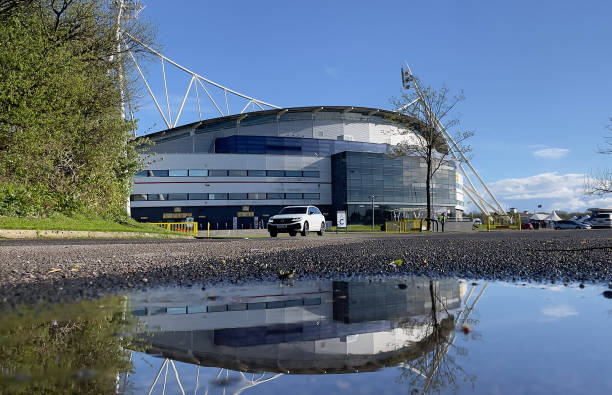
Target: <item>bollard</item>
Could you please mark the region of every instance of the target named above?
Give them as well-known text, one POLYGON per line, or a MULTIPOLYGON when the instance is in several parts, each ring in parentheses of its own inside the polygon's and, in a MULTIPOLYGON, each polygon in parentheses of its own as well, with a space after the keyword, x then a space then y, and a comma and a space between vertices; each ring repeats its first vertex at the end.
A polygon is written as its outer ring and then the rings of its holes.
POLYGON ((210 235, 210 222, 208 222, 207 225, 207 236, 209 239, 210 235))
POLYGON ((491 229, 491 225, 490 216, 487 216, 487 231, 490 231, 491 229))

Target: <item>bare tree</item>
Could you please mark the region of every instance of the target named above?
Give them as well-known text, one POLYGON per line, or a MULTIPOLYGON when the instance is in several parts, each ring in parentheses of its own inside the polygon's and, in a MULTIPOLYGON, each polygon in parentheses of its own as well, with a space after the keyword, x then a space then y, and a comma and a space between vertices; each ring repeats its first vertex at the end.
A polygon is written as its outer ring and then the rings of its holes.
MULTIPOLYGON (((591 171, 585 182, 585 193, 588 195, 604 195, 612 192, 612 169, 598 169, 600 170, 591 171)), ((605 139, 605 145, 598 148, 597 153, 608 155, 612 154, 612 135, 603 138, 605 139)), ((610 118, 610 123, 607 128, 612 132, 612 118, 610 118)))
MULTIPOLYGON (((448 162, 451 152, 445 132, 457 128, 459 124, 459 119, 451 117, 451 113, 457 104, 464 99, 463 95, 451 95, 450 90, 446 87, 437 90, 429 86, 422 88, 419 79, 412 76, 415 86, 414 90, 403 89, 401 97, 390 99, 397 111, 387 117, 393 122, 403 127, 400 132, 408 138, 393 147, 391 155, 396 156, 412 156, 421 158, 426 164, 427 169, 426 182, 427 208, 427 218, 432 219, 432 191, 433 177, 443 164, 448 162)), ((464 154, 472 150, 463 142, 474 134, 470 131, 458 131, 453 138, 457 146, 464 154)), ((430 221, 427 221, 427 229, 430 230, 430 221)))

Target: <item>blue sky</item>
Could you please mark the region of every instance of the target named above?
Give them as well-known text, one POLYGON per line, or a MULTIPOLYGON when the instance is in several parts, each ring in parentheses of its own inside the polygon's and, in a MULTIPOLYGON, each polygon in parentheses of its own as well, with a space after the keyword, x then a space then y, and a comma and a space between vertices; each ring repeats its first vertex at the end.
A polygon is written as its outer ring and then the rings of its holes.
MULTIPOLYGON (((165 55, 205 77, 258 99, 283 107, 315 105, 349 105, 391 109, 389 99, 400 94, 400 66, 407 60, 414 73, 430 86, 439 87, 445 84, 454 92, 463 90, 466 100, 457 108, 462 127, 476 132, 470 143, 474 150, 472 163, 505 206, 532 211, 538 203, 545 209, 582 210, 587 208, 612 206, 612 198, 585 197, 582 192, 585 174, 594 170, 611 167, 612 157, 596 154, 597 146, 603 144, 612 110, 612 54, 610 50, 612 2, 584 1, 579 4, 568 1, 333 1, 294 2, 261 0, 257 2, 185 1, 162 2, 148 0, 141 16, 157 26, 159 46, 165 55)), ((151 101, 144 97, 136 117, 140 119, 139 133, 161 130, 165 126, 151 101)), ((190 79, 169 70, 169 99, 175 115, 190 79)), ((149 63, 146 68, 156 94, 161 98, 163 90, 159 64, 149 63)), ((193 91, 178 124, 197 120, 193 91)), ((214 116, 213 107, 206 102, 205 117, 214 116)))

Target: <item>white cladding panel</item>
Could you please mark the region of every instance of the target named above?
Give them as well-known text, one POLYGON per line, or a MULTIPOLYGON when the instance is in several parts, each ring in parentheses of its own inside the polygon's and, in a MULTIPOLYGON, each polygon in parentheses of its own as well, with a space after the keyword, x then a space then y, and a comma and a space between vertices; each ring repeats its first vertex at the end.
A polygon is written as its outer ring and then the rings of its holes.
POLYGON ((270 123, 252 124, 241 124, 239 128, 239 135, 264 136, 278 136, 278 126, 276 122, 268 122, 270 123))
POLYGON ((279 128, 278 135, 282 137, 312 138, 313 123, 312 119, 307 119, 305 120, 297 120, 285 121, 281 120, 279 124, 279 128))
POLYGON ((247 117, 238 123, 235 119, 206 126, 204 130, 195 132, 195 127, 178 128, 154 139, 158 140, 152 150, 159 153, 206 152, 214 152, 214 142, 217 138, 235 135, 264 136, 272 136, 357 141, 384 144, 396 144, 410 138, 414 138, 414 134, 401 134, 402 128, 391 124, 379 116, 369 116, 361 114, 348 112, 305 111, 294 113, 289 112, 278 117, 273 115, 247 117), (184 135, 176 140, 172 138, 179 135, 184 135), (184 134, 191 131, 191 136, 184 134))
POLYGON ((359 120, 361 121, 346 121, 344 124, 344 136, 351 136, 353 141, 369 142, 369 123, 359 120))
POLYGON ((319 139, 328 139, 337 140, 339 136, 343 136, 344 130, 343 123, 337 119, 333 120, 327 119, 320 119, 317 117, 314 123, 314 132, 313 137, 319 139))

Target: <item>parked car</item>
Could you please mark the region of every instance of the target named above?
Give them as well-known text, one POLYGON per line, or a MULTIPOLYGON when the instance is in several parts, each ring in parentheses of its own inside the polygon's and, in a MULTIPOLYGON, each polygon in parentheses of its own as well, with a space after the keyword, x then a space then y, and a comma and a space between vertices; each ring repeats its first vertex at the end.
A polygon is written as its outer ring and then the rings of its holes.
POLYGON ((587 224, 574 220, 562 220, 560 221, 556 221, 554 224, 554 228, 558 230, 563 229, 591 229, 591 225, 587 224))
POLYGON ((305 237, 310 231, 316 231, 319 236, 323 236, 326 229, 326 222, 324 216, 316 206, 289 206, 283 208, 278 215, 275 215, 270 218, 268 224, 268 231, 271 237, 276 237, 278 233, 289 233, 290 236, 294 236, 299 232, 305 237))
POLYGON ((600 213, 595 216, 595 217, 591 219, 590 224, 593 228, 608 228, 612 227, 612 213, 600 213))

